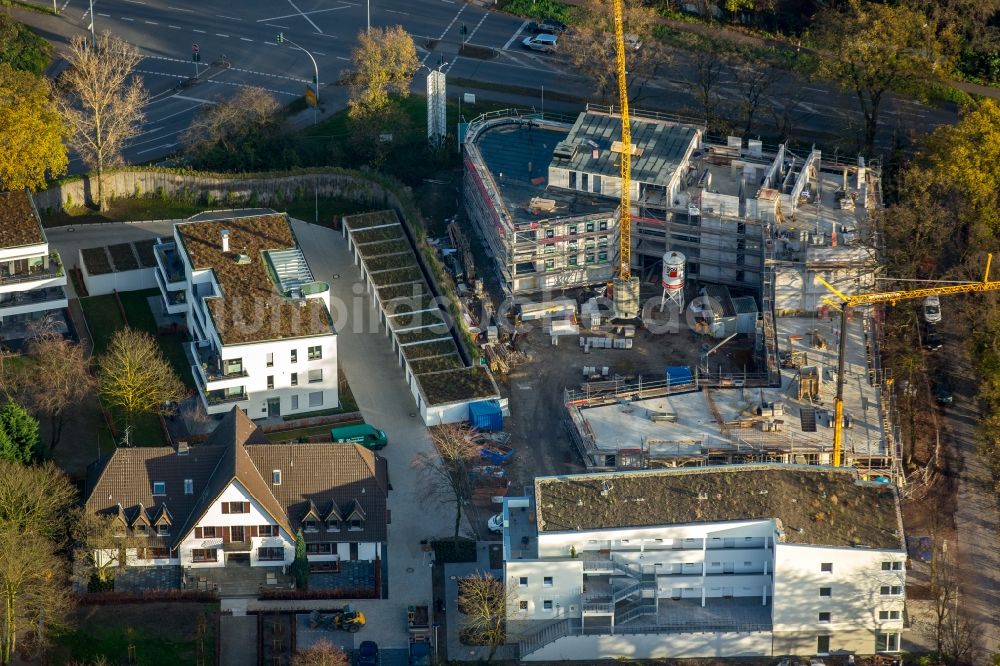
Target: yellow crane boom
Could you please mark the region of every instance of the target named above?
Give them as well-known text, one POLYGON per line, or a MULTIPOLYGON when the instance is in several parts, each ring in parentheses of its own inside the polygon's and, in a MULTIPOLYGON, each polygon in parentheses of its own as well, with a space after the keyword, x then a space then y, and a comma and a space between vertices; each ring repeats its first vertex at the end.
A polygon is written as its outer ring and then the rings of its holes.
POLYGON ((619 231, 619 259, 618 278, 624 281, 631 280, 630 263, 630 171, 632 151, 625 55, 625 42, 623 0, 613 0, 617 78, 621 119, 621 146, 620 171, 621 185, 619 231))
POLYGON ((835 295, 840 303, 830 303, 840 308, 840 339, 838 349, 838 359, 836 393, 834 404, 834 427, 833 466, 841 466, 843 428, 843 394, 847 331, 848 312, 851 308, 859 306, 884 303, 895 303, 902 300, 911 300, 935 296, 939 296, 1000 290, 1000 281, 990 281, 990 273, 992 254, 988 254, 983 281, 954 285, 908 290, 901 290, 850 295, 842 293, 822 278, 817 275, 817 280, 835 295))

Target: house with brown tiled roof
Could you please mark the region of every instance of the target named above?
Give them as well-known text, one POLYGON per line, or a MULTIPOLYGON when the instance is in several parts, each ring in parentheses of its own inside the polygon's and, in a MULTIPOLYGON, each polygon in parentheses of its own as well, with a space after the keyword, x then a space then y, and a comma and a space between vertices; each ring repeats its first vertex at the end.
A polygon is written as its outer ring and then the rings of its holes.
POLYGON ((389 515, 386 506, 388 487, 386 460, 362 446, 336 443, 272 444, 241 410, 234 407, 222 420, 205 444, 175 450, 171 447, 122 447, 95 465, 88 483, 86 510, 121 520, 121 532, 134 537, 129 543, 142 542, 129 554, 128 566, 179 566, 187 569, 236 566, 279 567, 293 562, 295 535, 301 528, 311 564, 326 571, 337 571, 341 562, 366 562, 377 568, 384 553, 389 515))
POLYGON ((7 339, 23 337, 23 333, 14 332, 19 323, 45 316, 55 310, 67 308, 66 274, 58 253, 51 251, 32 198, 27 191, 11 192, 0 192, 0 336, 7 339))
POLYGON ((225 211, 202 213, 174 226, 173 241, 162 241, 154 247, 158 265, 155 274, 167 313, 184 315, 192 340, 188 347, 192 372, 207 413, 220 416, 236 404, 253 419, 305 414, 339 407, 337 339, 330 310, 330 285, 314 278, 286 214, 270 213, 242 216, 225 211))

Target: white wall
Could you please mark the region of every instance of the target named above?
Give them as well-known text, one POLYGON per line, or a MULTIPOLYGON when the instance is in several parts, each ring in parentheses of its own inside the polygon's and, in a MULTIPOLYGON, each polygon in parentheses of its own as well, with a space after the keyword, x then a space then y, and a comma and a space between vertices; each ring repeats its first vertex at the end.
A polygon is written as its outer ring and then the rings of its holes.
POLYGON ((96 295, 109 294, 116 290, 120 292, 159 288, 155 275, 156 268, 143 268, 97 275, 90 275, 87 271, 86 266, 81 260, 80 264, 83 279, 89 295, 96 295))
POLYGON ((546 661, 607 659, 704 658, 766 656, 771 654, 772 637, 770 632, 740 633, 656 634, 596 635, 563 637, 532 653, 521 657, 523 661, 546 661))
POLYGON ((583 582, 583 559, 571 559, 556 561, 523 561, 513 560, 505 563, 505 582, 507 589, 513 591, 508 604, 508 618, 515 620, 541 620, 581 616, 580 604, 583 582), (552 600, 552 611, 544 610, 544 600, 552 600), (519 607, 519 601, 528 601, 528 609, 523 611, 519 607), (524 588, 520 584, 520 577, 528 577, 528 584, 524 588), (545 586, 545 577, 553 577, 552 586, 545 586))
MULTIPOLYGON (((275 521, 270 517, 260 504, 256 502, 239 482, 233 481, 195 524, 198 527, 213 526, 217 527, 226 526, 276 525, 275 521), (222 514, 221 503, 230 501, 250 501, 250 512, 245 514, 222 514)), ((221 537, 209 539, 196 539, 194 528, 177 547, 181 565, 197 568, 224 566, 221 537), (200 548, 219 548, 218 563, 193 563, 191 550, 200 548)), ((280 566, 291 562, 294 558, 294 537, 279 529, 279 537, 258 537, 250 539, 251 566, 280 566), (282 546, 285 550, 285 561, 257 562, 257 548, 261 546, 282 546)), ((199 494, 205 489, 195 487, 194 494, 199 494)))

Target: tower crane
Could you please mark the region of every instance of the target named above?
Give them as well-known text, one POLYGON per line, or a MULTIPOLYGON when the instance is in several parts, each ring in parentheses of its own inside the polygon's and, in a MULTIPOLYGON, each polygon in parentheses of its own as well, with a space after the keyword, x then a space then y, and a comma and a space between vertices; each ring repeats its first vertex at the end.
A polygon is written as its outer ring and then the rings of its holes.
POLYGON ((920 299, 927 297, 993 291, 1000 290, 1000 281, 990 281, 992 254, 988 254, 983 281, 907 290, 901 290, 848 295, 841 292, 817 275, 819 282, 836 296, 837 303, 825 298, 824 301, 840 310, 840 339, 838 347, 838 362, 836 380, 836 394, 834 404, 834 425, 833 466, 841 466, 841 461, 843 430, 843 396, 848 314, 850 309, 860 306, 885 303, 894 304, 899 301, 920 299))
POLYGON ((631 275, 630 261, 631 245, 630 235, 631 229, 630 203, 632 150, 626 69, 623 0, 613 0, 617 77, 621 124, 620 176, 621 184, 619 218, 619 263, 612 286, 616 316, 621 319, 632 319, 639 315, 639 281, 631 275))

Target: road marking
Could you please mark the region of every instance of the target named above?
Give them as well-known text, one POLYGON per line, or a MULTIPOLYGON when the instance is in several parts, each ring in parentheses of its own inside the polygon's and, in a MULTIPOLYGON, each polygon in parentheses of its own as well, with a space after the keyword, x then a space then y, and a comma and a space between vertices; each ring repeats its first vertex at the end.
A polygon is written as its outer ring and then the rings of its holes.
POLYGON ((65 11, 65 10, 69 4, 70 0, 66 0, 63 4, 60 11, 62 12, 65 11))
POLYGON ((103 17, 109 17, 110 19, 111 15, 109 14, 103 13, 99 13, 98 11, 97 15, 103 17))
POLYGON ((168 148, 172 147, 176 145, 175 143, 168 143, 148 149, 143 150, 136 153, 136 155, 140 155, 149 152, 163 148, 168 148))
POLYGON ((831 91, 824 89, 814 88, 808 87, 804 87, 801 89, 808 91, 829 94, 831 91))
MULTIPOLYGON (((300 12, 296 14, 291 14, 278 16, 274 16, 257 20, 258 23, 287 18, 291 18, 301 16, 307 20, 320 34, 324 34, 306 15, 346 9, 356 5, 345 4, 341 6, 316 10, 312 10, 307 12, 300 12)), ((297 9, 294 4, 292 6, 297 9)))
POLYGON ((410 14, 407 12, 392 10, 388 10, 387 8, 386 13, 398 14, 399 15, 409 16, 410 14))
POLYGON ((265 41, 264 43, 268 45, 274 46, 278 46, 278 44, 273 42, 265 41))
POLYGON ((215 33, 215 35, 220 37, 227 38, 230 36, 227 34, 219 33, 215 33))
POLYGON ((193 32, 204 34, 206 33, 206 31, 198 29, 192 29, 193 32))
POLYGON ((514 41, 522 32, 527 26, 529 22, 527 19, 521 25, 504 45, 501 50, 508 50, 511 45, 514 41))
POLYGON ((240 37, 241 42, 242 41, 248 42, 252 42, 255 40, 248 38, 244 37, 240 37))
POLYGON ((288 26, 281 25, 269 23, 264 24, 270 27, 280 28, 283 29, 288 30, 291 28, 288 26))
POLYGON ((150 21, 146 20, 145 23, 151 25, 158 25, 158 22, 150 21))
POLYGON ((217 17, 226 19, 231 20, 240 21, 244 20, 241 18, 222 15, 216 15, 217 17))
POLYGON ((181 8, 172 6, 168 6, 167 8, 172 10, 185 12, 194 13, 194 10, 186 8, 181 8))
POLYGON ((168 23, 168 28, 180 30, 181 28, 180 26, 170 25, 168 23))
POLYGON ((125 21, 134 22, 135 19, 127 17, 122 17, 121 20, 125 21))
MULTIPOLYGON (((304 18, 310 23, 316 31, 322 33, 323 31, 307 16, 298 8, 292 0, 288 0, 289 4, 304 18)), ((322 11, 321 9, 316 11, 322 11)))
POLYGON ((483 16, 470 33, 466 36, 465 41, 466 43, 471 41, 473 37, 483 23, 489 15, 487 12, 483 16))
MULTIPOLYGON (((457 12, 449 24, 445 28, 437 39, 438 41, 442 40, 458 19, 468 5, 463 5, 457 12)), ((424 65, 426 61, 430 56, 432 52, 428 50, 428 52, 421 60, 421 65, 424 65)))
POLYGON ((264 77, 272 78, 276 78, 293 81, 301 83, 308 83, 308 80, 283 75, 279 75, 241 68, 229 67, 227 71, 235 71, 242 72, 264 77))
POLYGON ((135 135, 135 137, 138 137, 157 132, 162 130, 164 128, 160 127, 157 127, 150 130, 145 131, 135 135))
POLYGON ((124 1, 129 2, 135 4, 148 4, 143 0, 126 0, 124 1))
POLYGON ((350 58, 339 56, 335 57, 340 60, 346 61, 350 61, 350 58))
POLYGON ((323 52, 317 51, 315 51, 311 52, 317 55, 326 56, 327 54, 323 52))
MULTIPOLYGON (((188 101, 198 102, 200 104, 217 105, 216 101, 176 94, 171 97, 172 98, 188 101)), ((182 111, 160 119, 161 121, 174 115, 178 115, 185 112, 182 111)), ((198 106, 187 109, 188 111, 192 110, 198 106)))

